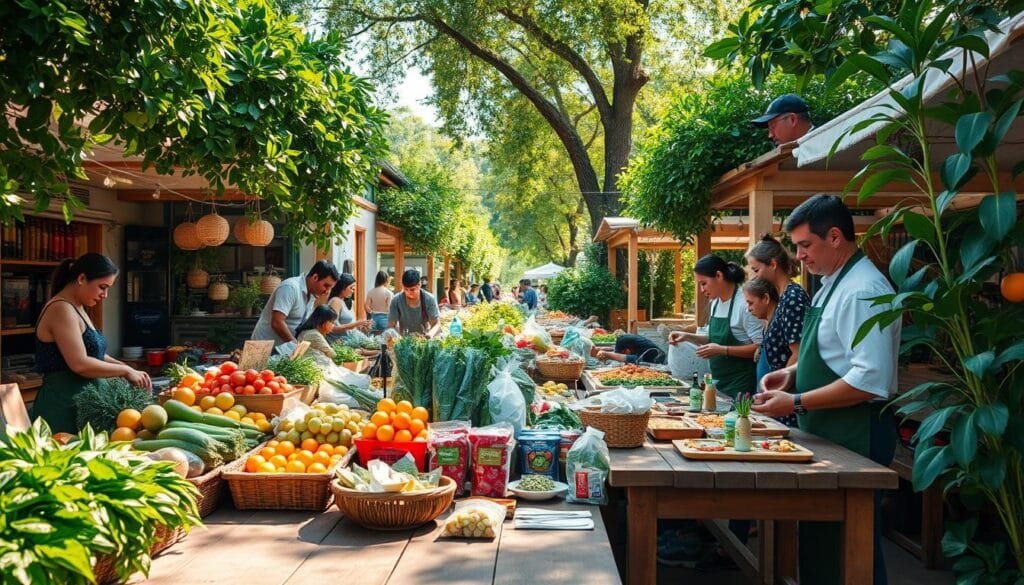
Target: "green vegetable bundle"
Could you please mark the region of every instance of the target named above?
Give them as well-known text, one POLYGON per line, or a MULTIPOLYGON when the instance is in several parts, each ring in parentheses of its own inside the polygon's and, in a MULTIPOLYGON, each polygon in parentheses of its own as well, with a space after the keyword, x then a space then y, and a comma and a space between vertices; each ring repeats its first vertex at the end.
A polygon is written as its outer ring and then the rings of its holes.
POLYGON ((150 562, 149 550, 155 542, 158 525, 173 529, 199 524, 195 487, 176 472, 172 462, 152 460, 109 443, 106 433, 94 433, 90 426, 83 429, 78 440, 62 446, 52 439, 49 426, 41 418, 29 429, 0 442, 0 563, 3 583, 56 583, 76 585, 96 582, 93 570, 97 557, 108 556, 114 558, 115 570, 122 581, 135 572, 148 573, 150 562))
POLYGON ((116 418, 121 411, 128 408, 141 411, 147 406, 155 402, 151 392, 147 389, 138 388, 123 378, 100 378, 86 385, 85 389, 77 394, 73 399, 77 410, 77 427, 84 428, 87 424, 98 431, 113 431, 116 427, 116 418))
POLYGON ((422 406, 432 411, 434 355, 439 347, 438 342, 418 338, 406 337, 398 341, 394 346, 395 366, 401 385, 395 386, 395 400, 408 400, 416 406, 422 406))
POLYGON ((400 382, 395 389, 394 396, 395 400, 408 400, 416 406, 423 406, 432 412, 431 421, 470 420, 476 425, 485 424, 489 421, 487 384, 490 378, 490 358, 483 350, 440 341, 404 338, 395 345, 395 365, 400 382))
POLYGON ((487 331, 497 331, 499 321, 503 321, 507 325, 514 327, 520 327, 525 321, 524 313, 518 306, 507 303, 495 302, 481 304, 463 323, 464 331, 474 330, 487 331))
POLYGON ((353 348, 341 343, 335 343, 332 347, 335 353, 333 360, 336 365, 341 365, 347 362, 358 362, 363 358, 353 348))
POLYGON ((278 375, 284 376, 289 383, 308 386, 318 384, 323 378, 323 372, 312 357, 304 356, 294 360, 287 356, 280 355, 271 358, 268 363, 268 368, 278 375))
POLYGON ((532 427, 538 429, 549 429, 564 430, 581 429, 585 427, 576 413, 562 404, 558 405, 543 413, 537 416, 533 422, 532 427))

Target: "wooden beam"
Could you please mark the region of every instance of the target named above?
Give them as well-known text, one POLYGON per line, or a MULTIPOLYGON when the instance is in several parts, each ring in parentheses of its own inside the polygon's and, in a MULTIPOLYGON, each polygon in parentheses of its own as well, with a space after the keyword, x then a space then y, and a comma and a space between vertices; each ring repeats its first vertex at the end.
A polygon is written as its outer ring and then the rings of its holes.
POLYGON ((230 202, 250 200, 257 197, 248 196, 238 189, 227 189, 223 195, 218 197, 211 197, 210 191, 205 189, 183 188, 173 188, 179 195, 162 189, 158 198, 153 197, 154 189, 126 189, 116 190, 118 200, 129 202, 159 203, 173 201, 183 201, 195 199, 210 200, 217 202, 230 202))
POLYGON ((395 269, 395 290, 400 293, 403 287, 402 282, 402 276, 404 272, 404 258, 405 250, 404 239, 400 229, 397 234, 394 235, 396 242, 394 253, 395 269))
POLYGON ((774 232, 774 221, 773 192, 766 190, 755 190, 750 193, 749 199, 750 219, 748 236, 749 238, 748 244, 752 245, 758 241, 763 234, 774 232))
POLYGON ((377 231, 386 234, 395 238, 401 237, 403 232, 400 228, 391 224, 377 220, 376 225, 377 231))
POLYGON ((436 284, 435 273, 435 258, 432 252, 428 256, 426 262, 427 277, 428 281, 427 287, 428 291, 436 295, 435 290, 436 284))
POLYGON ((627 313, 627 331, 633 333, 637 333, 638 309, 638 260, 639 252, 636 232, 630 233, 627 251, 628 256, 627 313))
MULTIPOLYGON (((709 306, 708 299, 701 291, 695 280, 695 308, 696 324, 699 326, 706 324, 708 320, 708 312, 709 306)), ((698 235, 696 241, 695 259, 699 259, 705 255, 711 252, 711 230, 706 230, 698 235)))
MULTIPOLYGON (((681 260, 681 251, 677 249, 673 252, 674 272, 674 298, 673 313, 680 314, 683 312, 682 307, 681 282, 682 277, 681 260)), ((651 319, 653 316, 649 316, 651 319)))
POLYGON ((617 274, 617 248, 613 247, 609 245, 607 252, 608 252, 608 269, 614 278, 617 274))
POLYGON ((619 231, 608 239, 608 245, 609 249, 613 248, 625 247, 629 245, 630 234, 636 234, 636 232, 630 229, 626 229, 619 231))
POLYGON ((437 293, 441 293, 451 280, 451 256, 445 253, 444 257, 444 279, 441 290, 437 293))

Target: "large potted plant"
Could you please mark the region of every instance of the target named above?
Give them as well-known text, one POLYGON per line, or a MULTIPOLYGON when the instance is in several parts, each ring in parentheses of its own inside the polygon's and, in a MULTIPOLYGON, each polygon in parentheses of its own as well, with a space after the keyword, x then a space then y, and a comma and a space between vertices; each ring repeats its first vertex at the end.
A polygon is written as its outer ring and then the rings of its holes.
POLYGON ((263 295, 258 285, 256 285, 255 281, 251 281, 248 285, 240 286, 233 289, 230 293, 228 301, 231 306, 239 310, 243 317, 251 318, 255 310, 263 306, 263 295))
POLYGON ((908 73, 910 81, 887 91, 890 105, 848 129, 848 133, 873 128, 876 143, 862 157, 865 163, 848 187, 866 201, 891 182, 914 184, 927 203, 922 207, 899 206, 872 227, 868 237, 902 225, 910 239, 891 258, 888 271, 898 291, 874 301, 891 306, 861 328, 858 341, 873 327, 905 319, 903 351, 924 346, 953 373, 953 380, 922 383, 900 397, 900 415, 919 415, 923 420, 914 437, 913 485, 919 491, 940 480, 947 492, 957 488, 960 501, 976 511, 985 506, 994 514, 974 513, 967 522, 948 522, 942 548, 963 583, 1024 583, 1024 352, 1024 306, 1021 302, 1019 252, 1024 245, 1024 222, 1017 223, 1017 197, 1012 181, 1022 171, 1018 146, 1007 141, 1012 126, 1018 126, 1024 100, 1024 70, 1010 57, 990 69, 988 39, 1009 33, 995 3, 956 0, 940 3, 931 0, 871 5, 882 13, 866 15, 863 2, 842 0, 821 11, 819 5, 780 4, 765 10, 755 1, 726 38, 709 47, 707 54, 728 60, 752 56, 751 74, 762 79, 773 66, 806 76, 827 71, 831 85, 853 74, 873 77, 891 88, 908 73), (984 536, 978 524, 983 517, 994 518, 1005 535, 984 536), (949 88, 929 97, 925 88, 938 81, 950 81, 949 88), (949 444, 939 444, 933 439, 946 428, 950 431, 949 444), (968 192, 984 194, 973 201, 964 194, 968 192), (836 17, 853 12, 857 18, 836 17))

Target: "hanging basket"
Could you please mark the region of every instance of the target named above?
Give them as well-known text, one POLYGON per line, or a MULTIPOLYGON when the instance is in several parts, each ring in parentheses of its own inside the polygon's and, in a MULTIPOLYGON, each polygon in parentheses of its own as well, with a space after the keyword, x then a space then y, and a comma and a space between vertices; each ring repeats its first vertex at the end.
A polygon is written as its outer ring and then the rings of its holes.
POLYGON ((208 246, 219 246, 225 242, 230 232, 230 226, 228 221, 214 211, 213 213, 201 217, 196 223, 196 230, 199 240, 204 244, 208 246))
POLYGON ((272 294, 274 291, 281 283, 281 278, 275 275, 264 275, 260 282, 260 289, 263 294, 272 294))
POLYGON ((196 268, 194 268, 187 273, 186 282, 188 287, 194 289, 205 289, 209 284, 209 275, 206 271, 196 268))
POLYGON ((262 219, 258 219, 247 223, 245 230, 245 236, 248 243, 253 246, 264 247, 270 244, 274 236, 274 229, 271 223, 262 219))
POLYGON ((246 244, 250 243, 246 239, 246 229, 249 223, 248 218, 243 216, 237 219, 233 227, 233 235, 239 243, 246 244))
POLYGON ((228 299, 230 291, 229 286, 222 282, 218 282, 211 285, 208 290, 208 296, 210 300, 217 301, 224 301, 228 299))
POLYGON ((174 229, 173 236, 173 241, 180 249, 191 251, 197 250, 203 247, 204 243, 200 240, 195 223, 187 221, 180 224, 174 229))

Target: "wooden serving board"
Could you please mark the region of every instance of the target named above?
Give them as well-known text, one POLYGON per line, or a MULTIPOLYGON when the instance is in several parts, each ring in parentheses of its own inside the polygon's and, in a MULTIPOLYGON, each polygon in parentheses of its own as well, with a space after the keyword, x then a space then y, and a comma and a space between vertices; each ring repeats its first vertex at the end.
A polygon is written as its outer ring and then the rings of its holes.
POLYGON ((680 417, 654 416, 652 415, 648 422, 647 432, 653 439, 661 441, 669 441, 681 439, 692 439, 701 438, 704 433, 704 429, 692 420, 680 417), (678 421, 685 426, 678 428, 657 428, 659 421, 667 421, 665 420, 678 421))
POLYGON ((673 446, 687 459, 704 460, 736 461, 755 462, 810 462, 814 456, 813 452, 799 445, 795 445, 798 450, 790 452, 777 452, 761 449, 755 443, 753 450, 746 452, 738 452, 731 447, 726 446, 724 451, 703 451, 688 445, 689 440, 673 440, 673 446))
MULTIPOLYGON (((754 437, 788 437, 791 429, 785 425, 771 418, 758 415, 752 415, 750 420, 763 423, 764 427, 752 427, 751 432, 754 437)), ((693 420, 696 425, 703 428, 696 420, 698 416, 706 413, 692 413, 688 412, 683 417, 693 420)))
MULTIPOLYGON (((590 371, 586 370, 582 374, 586 380, 588 387, 594 391, 604 391, 618 388, 618 386, 606 386, 598 379, 593 374, 599 370, 590 371)), ((643 386, 644 390, 667 391, 675 392, 683 390, 688 391, 690 387, 690 383, 681 382, 680 385, 666 386, 643 386)))

